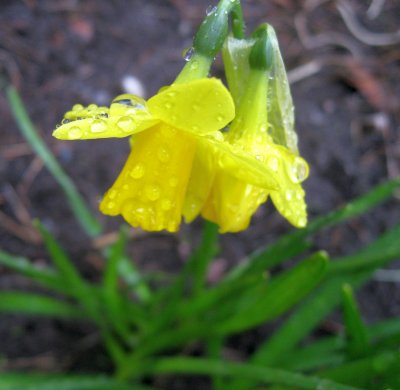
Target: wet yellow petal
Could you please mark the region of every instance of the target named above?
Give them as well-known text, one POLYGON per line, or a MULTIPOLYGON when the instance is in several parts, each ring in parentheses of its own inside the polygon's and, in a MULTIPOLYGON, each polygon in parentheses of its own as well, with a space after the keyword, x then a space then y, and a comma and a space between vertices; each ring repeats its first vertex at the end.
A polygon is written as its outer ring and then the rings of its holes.
POLYGON ((221 140, 221 133, 217 133, 212 137, 204 137, 198 141, 209 144, 209 148, 213 149, 213 153, 217 155, 216 160, 218 167, 227 173, 238 179, 265 189, 279 189, 279 168, 275 163, 275 159, 268 160, 265 162, 259 160, 254 156, 242 149, 221 140), (215 136, 216 134, 220 134, 220 136, 215 136))
POLYGON ((148 101, 148 108, 151 114, 168 124, 176 128, 199 135, 211 133, 224 127, 233 119, 235 111, 234 104, 230 94, 220 80, 213 78, 206 78, 180 84, 173 84, 169 87, 164 89, 148 101))
POLYGON ((79 105, 75 105, 72 110, 66 113, 62 122, 62 125, 53 132, 53 136, 59 139, 68 140, 76 140, 106 138, 116 137, 117 138, 126 137, 145 130, 159 122, 159 120, 154 118, 148 111, 144 100, 134 95, 124 94, 115 98, 110 108, 104 107, 98 107, 93 104, 86 107, 79 105))
POLYGON ((280 180, 281 188, 279 191, 271 191, 270 195, 273 202, 278 211, 292 224, 297 227, 304 227, 307 223, 307 213, 305 199, 305 193, 300 183, 308 177, 308 165, 304 160, 282 147, 277 147, 278 152, 276 153, 280 155, 280 160, 283 167, 280 180))
POLYGON ((181 132, 176 129, 164 124, 160 124, 145 132, 138 134, 135 138, 131 152, 127 161, 115 183, 105 195, 100 205, 100 210, 106 215, 122 215, 128 223, 135 227, 140 227, 145 230, 152 231, 167 230, 171 232, 177 231, 181 220, 182 208, 196 146, 196 142, 192 137, 181 132))
POLYGON ((244 230, 248 227, 252 216, 260 205, 266 201, 268 196, 268 191, 264 189, 249 184, 245 181, 240 180, 220 170, 215 177, 210 195, 202 210, 202 216, 206 219, 211 221, 219 225, 221 233, 232 232, 236 232, 244 230))
POLYGON ((200 213, 210 193, 216 171, 216 158, 215 154, 210 152, 208 144, 200 142, 198 142, 195 157, 193 162, 191 174, 186 193, 183 209, 183 216, 185 217, 185 221, 189 223, 193 221, 200 213))

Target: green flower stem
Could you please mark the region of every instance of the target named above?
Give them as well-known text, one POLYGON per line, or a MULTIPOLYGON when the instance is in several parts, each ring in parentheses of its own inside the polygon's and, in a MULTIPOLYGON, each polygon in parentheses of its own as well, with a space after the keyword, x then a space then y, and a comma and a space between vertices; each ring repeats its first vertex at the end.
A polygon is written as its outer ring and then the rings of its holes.
POLYGON ((266 367, 243 364, 218 360, 179 357, 177 358, 167 358, 158 360, 143 367, 144 373, 159 374, 193 374, 221 376, 225 377, 246 379, 259 382, 263 384, 277 384, 293 386, 297 389, 314 389, 321 388, 340 390, 359 390, 358 388, 333 382, 329 380, 316 377, 310 377, 278 369, 273 369, 266 367))
POLYGON ((195 52, 186 64, 173 83, 184 83, 193 80, 202 78, 207 77, 213 61, 213 59, 203 55, 195 52))
POLYGON ((200 244, 190 260, 192 264, 193 270, 193 291, 194 295, 200 294, 203 290, 206 282, 206 278, 209 265, 218 250, 218 226, 210 222, 205 221, 202 235, 202 239, 200 244))
POLYGON ((32 123, 16 90, 13 86, 6 87, 6 95, 14 117, 23 135, 36 153, 42 160, 44 164, 58 183, 64 192, 75 216, 87 234, 93 237, 101 233, 102 228, 98 221, 94 217, 82 198, 71 180, 61 167, 51 152, 38 134, 32 123))

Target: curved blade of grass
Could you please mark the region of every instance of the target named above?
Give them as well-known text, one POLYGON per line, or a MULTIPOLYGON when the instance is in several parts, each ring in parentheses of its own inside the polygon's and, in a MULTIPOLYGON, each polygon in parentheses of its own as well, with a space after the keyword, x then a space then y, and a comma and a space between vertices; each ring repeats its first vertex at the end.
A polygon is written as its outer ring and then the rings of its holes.
POLYGON ((369 342, 365 325, 363 321, 356 301, 354 297, 352 286, 346 284, 342 286, 343 315, 346 334, 347 348, 347 352, 350 358, 363 357, 369 352, 369 342))
POLYGON ((389 374, 394 370, 397 382, 400 364, 400 354, 398 351, 394 352, 388 352, 390 351, 347 363, 331 369, 322 371, 317 374, 321 377, 325 377, 338 382, 370 389, 381 389, 381 383, 391 379, 385 377, 389 374))
POLYGON ((326 273, 328 258, 324 252, 318 252, 308 259, 303 261, 288 271, 272 279, 270 283, 265 283, 262 289, 250 290, 249 293, 245 292, 237 300, 233 302, 233 316, 221 324, 216 324, 217 332, 224 334, 233 333, 243 331, 277 317, 301 300, 318 285, 326 273))
MULTIPOLYGON (((317 369, 344 362, 346 357, 345 352, 346 341, 342 334, 338 336, 332 336, 316 341, 309 345, 296 350, 291 353, 286 355, 285 360, 281 362, 281 367, 290 370, 301 371, 313 369, 317 369)), ((372 348, 376 351, 383 345, 387 344, 386 340, 389 340, 393 337, 400 337, 400 319, 393 318, 376 324, 366 327, 367 337, 371 342, 372 348)))
POLYGON ((29 278, 33 280, 41 285, 53 290, 59 291, 63 291, 63 287, 60 286, 60 282, 59 275, 53 270, 47 267, 40 267, 32 264, 28 259, 21 256, 15 256, 0 250, 0 265, 4 266, 29 278))
POLYGON ((77 299, 86 310, 86 311, 91 318, 97 322, 102 321, 99 306, 98 297, 93 286, 89 285, 82 277, 66 253, 61 247, 51 233, 37 220, 34 223, 39 230, 52 260, 62 276, 61 282, 65 287, 67 294, 77 299))
MULTIPOLYGON (((393 231, 389 231, 356 255, 351 256, 351 265, 344 267, 347 271, 346 273, 337 273, 332 271, 332 275, 311 298, 306 301, 296 312, 292 314, 289 318, 270 339, 263 343, 253 357, 252 361, 269 365, 274 364, 279 364, 279 359, 290 351, 320 323, 340 302, 340 291, 343 284, 348 283, 354 288, 358 288, 370 278, 373 272, 377 267, 381 267, 400 256, 400 240, 396 241, 399 248, 390 247, 387 252, 380 244, 385 243, 388 236, 393 236, 393 231), (367 260, 368 267, 364 269, 359 265, 363 258, 367 260), (370 246, 373 250, 373 256, 369 259, 368 254, 370 246), (376 248, 382 248, 381 252, 378 254, 376 248)), ((343 260, 337 259, 337 263, 341 262, 346 263, 348 258, 346 256, 343 260)), ((327 267, 330 268, 334 261, 327 267)), ((400 227, 393 229, 397 231, 400 227)))
POLYGON ((109 318, 115 328, 124 340, 128 341, 131 336, 130 333, 127 317, 127 313, 121 292, 119 290, 118 268, 121 260, 124 256, 125 248, 126 248, 127 236, 121 228, 118 239, 114 245, 111 248, 107 261, 103 278, 102 290, 104 298, 105 306, 109 313, 109 318))
POLYGON ((206 280, 207 272, 209 264, 216 255, 219 249, 218 246, 218 225, 205 220, 203 229, 201 242, 190 259, 190 263, 192 268, 193 282, 193 294, 198 295, 203 291, 206 280))
POLYGON ((23 135, 36 153, 42 160, 44 164, 49 171, 60 186, 65 194, 69 204, 76 218, 84 229, 87 234, 93 237, 101 233, 102 228, 98 221, 94 217, 69 177, 64 171, 54 156, 40 137, 30 119, 16 89, 12 86, 6 87, 6 95, 14 117, 23 135))
POLYGON ((27 314, 39 316, 70 318, 77 318, 81 319, 85 317, 80 309, 66 302, 53 298, 32 293, 10 292, 0 292, 0 312, 5 313, 10 313, 27 314))
POLYGON ((0 376, 0 388, 3 390, 52 390, 56 389, 63 390, 143 390, 149 390, 152 388, 138 385, 131 385, 120 383, 113 379, 105 376, 82 376, 70 375, 48 375, 19 373, 2 373, 0 376))
MULTIPOLYGON (((146 373, 155 375, 162 374, 195 374, 211 376, 220 376, 228 378, 239 378, 246 379, 252 382, 258 382, 265 385, 272 384, 280 384, 293 386, 297 389, 307 389, 346 390, 361 390, 354 387, 345 385, 328 380, 315 377, 306 376, 288 371, 253 365, 217 360, 213 360, 183 357, 161 359, 147 364, 143 367, 142 374, 146 373)), ((119 378, 126 378, 130 376, 129 367, 125 367, 119 374, 119 378)))

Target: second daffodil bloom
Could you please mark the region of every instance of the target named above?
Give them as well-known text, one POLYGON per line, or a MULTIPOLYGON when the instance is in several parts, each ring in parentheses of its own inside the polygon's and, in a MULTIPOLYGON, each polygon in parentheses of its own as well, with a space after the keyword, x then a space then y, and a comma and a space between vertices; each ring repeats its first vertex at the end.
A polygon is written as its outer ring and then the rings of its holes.
MULTIPOLYGON (((225 49, 224 58, 228 81, 237 105, 237 115, 225 135, 225 139, 237 153, 246 154, 265 166, 278 181, 278 187, 268 189, 237 177, 229 167, 219 166, 211 184, 208 198, 202 210, 203 217, 218 224, 221 232, 236 232, 246 229, 250 222, 251 217, 260 205, 270 196, 279 212, 296 227, 304 227, 307 222, 306 205, 304 199, 305 193, 300 183, 308 177, 308 165, 297 153, 297 138, 293 129, 293 110, 286 77, 275 37, 269 26, 261 30, 261 37, 249 41, 228 39, 227 44, 238 45, 235 50, 225 49), (250 58, 250 63, 246 60, 250 58)), ((205 175, 197 170, 196 174, 201 178, 205 175)), ((220 150, 220 155, 224 156, 224 151, 220 150)))
POLYGON ((204 78, 188 81, 182 76, 179 82, 163 89, 147 101, 133 95, 121 95, 114 99, 110 108, 91 105, 86 108, 79 105, 74 106, 72 111, 66 113, 61 126, 54 131, 53 135, 60 139, 69 140, 132 136, 132 150, 117 180, 105 195, 100 205, 100 209, 104 214, 113 215, 121 214, 130 225, 150 231, 157 231, 165 229, 172 232, 177 230, 181 221, 182 207, 198 140, 221 129, 234 118, 234 104, 230 94, 220 81, 214 78, 204 78))

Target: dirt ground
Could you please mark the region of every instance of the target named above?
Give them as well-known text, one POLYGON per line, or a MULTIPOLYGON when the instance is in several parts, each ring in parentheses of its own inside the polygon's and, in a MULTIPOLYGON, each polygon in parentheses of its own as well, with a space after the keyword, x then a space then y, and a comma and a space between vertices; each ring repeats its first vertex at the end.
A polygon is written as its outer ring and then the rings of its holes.
MULTIPOLYGON (((3 0, 0 4, 0 73, 17 87, 39 132, 94 210, 106 189, 111 185, 127 156, 128 146, 126 140, 102 140, 79 142, 61 142, 52 138, 51 132, 63 115, 74 103, 107 104, 136 78, 144 86, 145 96, 151 96, 162 86, 171 83, 183 65, 182 51, 191 46, 191 39, 211 0, 85 0, 3 0)), ((310 164, 311 174, 305 184, 310 217, 323 214, 341 205, 386 180, 400 175, 400 2, 395 0, 349 1, 243 0, 243 6, 249 32, 265 20, 276 28, 292 83, 301 153, 310 164)), ((94 243, 82 233, 56 183, 21 136, 13 120, 4 93, 0 96, 0 249, 26 256, 39 263, 47 258, 37 233, 31 225, 31 218, 40 218, 68 250, 84 274, 93 279, 102 271, 103 263, 95 247, 105 242, 105 238, 94 243)), ((92 328, 53 320, 39 320, 8 315, 0 319, 0 356, 7 357, 4 369, 71 370, 108 370, 110 365, 98 345, 100 341, 92 328)), ((134 232, 129 248, 135 262, 145 271, 162 270, 174 272, 180 268, 198 236, 200 222, 198 221, 175 234, 134 232)), ((368 242, 400 219, 399 199, 393 199, 367 215, 316 237, 315 246, 326 250, 333 256, 350 253, 368 242)), ((251 251, 292 229, 269 203, 260 209, 247 232, 222 236, 222 251, 212 270, 211 278, 218 279, 223 272, 251 251)), ((400 288, 399 284, 374 280, 360 292, 359 296, 367 321, 400 314, 400 288)), ((25 280, 0 267, 0 290, 32 288, 25 280)), ((97 216, 107 227, 107 233, 113 232, 121 221, 103 216, 96 211, 97 216)), ((237 340, 239 348, 248 349, 257 342, 257 333, 237 340)), ((222 75, 221 62, 218 58, 213 73, 222 75)))

